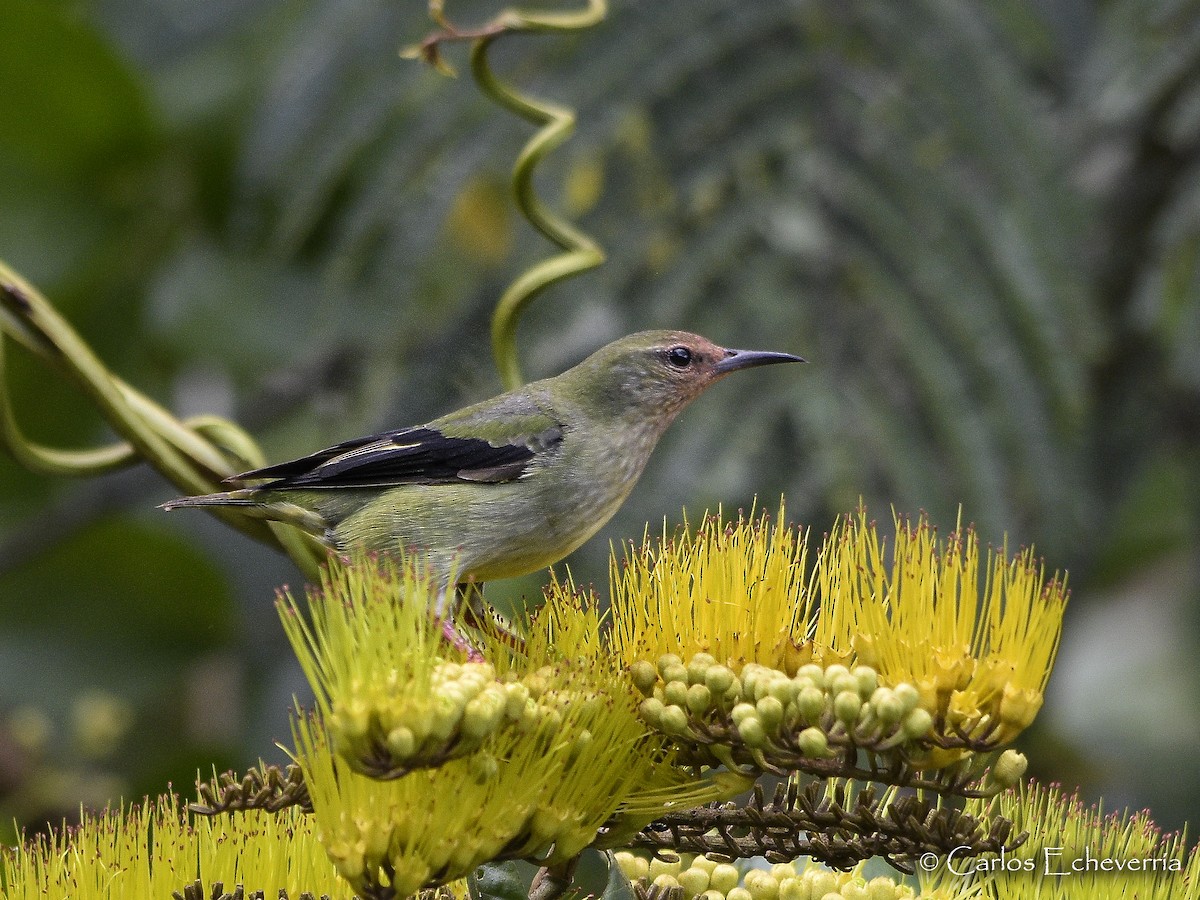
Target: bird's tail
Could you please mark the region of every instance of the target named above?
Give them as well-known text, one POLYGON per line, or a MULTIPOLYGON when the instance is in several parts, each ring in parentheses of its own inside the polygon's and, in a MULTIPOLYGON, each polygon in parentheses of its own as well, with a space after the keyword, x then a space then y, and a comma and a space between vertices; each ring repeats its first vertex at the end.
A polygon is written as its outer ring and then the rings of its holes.
POLYGON ((240 489, 231 491, 178 498, 159 505, 162 510, 170 511, 181 508, 243 506, 251 506, 262 505, 261 497, 255 498, 254 491, 247 489, 240 489))
POLYGON ((329 522, 317 513, 290 502, 264 499, 262 492, 249 488, 174 499, 159 506, 167 511, 183 508, 235 507, 248 516, 291 525, 324 539, 330 527, 329 522))

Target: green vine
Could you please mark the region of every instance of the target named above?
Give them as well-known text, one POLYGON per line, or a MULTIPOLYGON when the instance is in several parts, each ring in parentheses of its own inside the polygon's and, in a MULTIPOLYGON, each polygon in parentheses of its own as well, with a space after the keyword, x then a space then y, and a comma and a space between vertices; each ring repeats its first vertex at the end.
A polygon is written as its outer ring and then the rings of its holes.
MULTIPOLYGON (((26 469, 56 476, 90 477, 146 461, 182 492, 192 494, 220 490, 222 479, 265 463, 260 448, 248 434, 233 423, 215 416, 201 416, 183 421, 112 373, 80 336, 38 291, 0 262, 0 442, 26 469), (10 337, 83 392, 90 398, 121 440, 105 446, 82 450, 67 450, 47 446, 29 439, 19 426, 5 376, 5 340, 10 337)), ((215 511, 225 522, 248 536, 283 549, 309 577, 314 577, 324 553, 315 542, 292 527, 252 518, 230 508, 215 511)))
POLYGON ((449 71, 440 54, 440 45, 447 41, 473 40, 470 58, 472 75, 483 92, 502 107, 541 127, 520 152, 513 170, 512 181, 516 202, 522 214, 540 233, 564 251, 533 266, 517 277, 498 301, 492 320, 492 349, 501 379, 507 390, 523 383, 514 336, 519 318, 530 301, 552 285, 600 265, 606 256, 595 241, 550 209, 537 194, 533 185, 533 174, 540 161, 572 135, 576 118, 573 109, 527 96, 497 78, 490 66, 488 52, 495 40, 507 34, 579 31, 600 23, 607 13, 606 0, 589 0, 586 9, 571 12, 537 13, 507 8, 481 29, 458 30, 443 17, 440 1, 430 3, 431 14, 441 28, 405 55, 421 57, 441 71, 449 71))

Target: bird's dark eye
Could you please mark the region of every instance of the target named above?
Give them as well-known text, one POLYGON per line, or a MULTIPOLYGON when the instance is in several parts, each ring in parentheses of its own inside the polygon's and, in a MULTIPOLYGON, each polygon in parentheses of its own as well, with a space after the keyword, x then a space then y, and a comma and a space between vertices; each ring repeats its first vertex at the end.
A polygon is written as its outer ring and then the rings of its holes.
POLYGON ((667 361, 673 366, 679 368, 686 368, 692 361, 693 357, 692 353, 687 347, 681 346, 670 348, 667 353, 667 361))

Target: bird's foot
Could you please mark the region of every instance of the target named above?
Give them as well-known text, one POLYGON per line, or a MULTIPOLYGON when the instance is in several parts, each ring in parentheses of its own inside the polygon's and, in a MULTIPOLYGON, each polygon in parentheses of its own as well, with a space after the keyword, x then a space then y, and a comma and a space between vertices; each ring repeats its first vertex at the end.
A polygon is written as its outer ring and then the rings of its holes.
POLYGON ((524 652, 526 644, 525 636, 510 622, 485 601, 482 592, 482 584, 458 584, 459 617, 464 624, 493 638, 519 652, 524 652))
POLYGON ((441 618, 441 624, 443 637, 451 646, 467 655, 468 661, 473 662, 484 662, 484 657, 461 632, 456 629, 453 622, 450 618, 441 618))

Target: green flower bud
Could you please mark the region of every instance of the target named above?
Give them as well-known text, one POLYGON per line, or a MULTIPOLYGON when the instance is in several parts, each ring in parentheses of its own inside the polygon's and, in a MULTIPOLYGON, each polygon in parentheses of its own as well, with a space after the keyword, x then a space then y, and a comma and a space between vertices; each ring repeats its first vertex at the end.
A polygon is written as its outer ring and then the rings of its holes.
POLYGON ((682 661, 678 655, 672 654, 664 654, 657 659, 657 668, 659 672, 665 679, 665 671, 670 667, 682 665, 682 661))
POLYGON ((779 894, 779 900, 811 900, 811 895, 808 889, 809 886, 806 881, 798 877, 794 874, 790 877, 785 878, 780 881, 779 894))
POLYGON ((903 721, 902 727, 905 735, 910 739, 916 739, 924 737, 931 731, 933 724, 932 716, 923 708, 917 708, 909 712, 903 721))
POLYGON ((652 727, 659 728, 665 708, 662 702, 654 698, 647 698, 640 703, 639 712, 643 720, 652 727))
POLYGON ((711 888, 700 895, 699 900, 727 900, 724 894, 711 888))
POLYGON ((808 687, 801 690, 796 699, 795 703, 803 722, 814 723, 820 720, 826 709, 826 696, 823 691, 812 687, 808 687))
POLYGON ((823 900, 829 894, 836 894, 838 890, 838 878, 833 872, 820 870, 811 870, 807 875, 811 897, 815 900, 823 900))
POLYGON ((810 663, 800 667, 795 676, 796 680, 809 679, 817 688, 823 688, 825 681, 825 670, 820 666, 814 663, 810 663))
POLYGON ((853 726, 858 720, 861 712, 862 704, 860 696, 856 691, 843 691, 837 694, 834 699, 833 710, 837 719, 849 727, 853 726))
POLYGON ((670 735, 681 736, 691 732, 685 710, 678 706, 668 706, 663 709, 657 728, 670 735))
POLYGON ((663 681, 668 684, 672 682, 680 682, 685 688, 688 683, 688 678, 687 669, 681 664, 666 667, 662 674, 663 681))
POLYGON ((783 720, 784 712, 783 704, 773 696, 767 695, 758 701, 756 705, 757 715, 767 730, 776 731, 783 720))
POLYGON ((706 680, 707 669, 716 664, 716 659, 709 654, 701 652, 694 655, 687 664, 688 675, 689 681, 693 684, 704 684, 706 680))
POLYGON ((896 724, 906 712, 900 700, 891 689, 884 687, 879 687, 872 694, 869 702, 876 716, 882 724, 889 727, 896 724))
POLYGON ((409 759, 416 751, 416 740, 410 728, 399 726, 389 732, 386 739, 386 743, 390 754, 396 759, 403 761, 409 759))
POLYGON ((859 685, 858 679, 847 673, 836 678, 827 680, 827 684, 828 692, 835 696, 840 693, 849 692, 858 693, 859 685))
POLYGON ((681 872, 682 864, 680 860, 668 861, 652 857, 649 861, 649 869, 648 876, 652 882, 664 874, 673 878, 681 872))
POLYGON ((771 865, 770 873, 781 886, 784 879, 796 877, 796 871, 794 866, 790 863, 780 863, 771 865))
POLYGON ((504 690, 506 698, 505 718, 510 721, 516 721, 522 716, 527 702, 530 698, 528 688, 520 682, 514 682, 505 685, 504 690))
POLYGON ((635 686, 643 695, 648 696, 652 695, 654 687, 658 681, 658 671, 654 665, 644 660, 638 660, 630 666, 630 675, 635 686))
POLYGON ((893 692, 904 708, 905 713, 909 712, 917 707, 920 700, 920 694, 918 689, 910 683, 903 682, 893 687, 893 692))
POLYGON ((727 900, 755 900, 750 891, 743 887, 735 887, 725 893, 727 900))
POLYGON ((772 684, 768 695, 780 701, 785 706, 794 701, 799 691, 799 687, 795 682, 790 679, 777 679, 772 684))
POLYGON ((739 879, 738 869, 731 865, 724 862, 715 866, 710 874, 710 889, 718 891, 722 894, 727 896, 730 891, 737 887, 739 879))
POLYGON ((700 869, 711 875, 712 871, 717 867, 718 863, 706 856, 702 855, 698 855, 691 861, 691 868, 700 869))
POLYGON ((797 746, 804 756, 812 758, 821 758, 828 755, 828 738, 821 729, 814 727, 809 727, 800 732, 796 740, 797 746))
POLYGON ((484 784, 495 779, 499 771, 499 766, 496 758, 489 753, 482 752, 473 754, 468 758, 470 773, 477 784, 484 784))
POLYGON ((865 699, 869 698, 878 686, 878 677, 877 673, 873 668, 866 666, 857 666, 851 671, 851 675, 855 677, 858 682, 858 689, 861 696, 865 699))
POLYGON ((839 664, 832 664, 825 668, 824 673, 824 680, 826 685, 832 685, 839 677, 849 676, 849 670, 846 666, 839 664))
POLYGON ((686 897, 694 897, 708 890, 710 882, 709 873, 703 869, 692 866, 678 875, 678 883, 684 889, 686 897))
POLYGON ((760 748, 766 744, 767 736, 762 722, 755 714, 744 717, 737 725, 737 731, 743 743, 750 748, 760 748))
POLYGON ((705 683, 713 694, 718 696, 726 693, 732 686, 735 679, 734 673, 728 668, 722 665, 712 665, 705 672, 705 683))
POLYGON ((878 876, 867 883, 867 900, 897 900, 904 895, 901 893, 903 886, 884 876, 878 876))
POLYGON ((778 900, 779 894, 779 885, 775 878, 769 873, 758 869, 750 869, 743 878, 743 885, 750 893, 754 900, 778 900))
POLYGON ((652 881, 653 886, 665 891, 670 889, 679 887, 679 883, 673 875, 663 873, 654 878, 652 881))
POLYGON ((663 690, 663 700, 667 705, 684 707, 687 703, 689 687, 686 681, 679 681, 673 680, 666 683, 663 690))
POLYGON ((851 881, 841 887, 840 893, 844 900, 867 900, 867 891, 865 887, 855 882, 851 881))
POLYGON ((711 706, 712 695, 709 688, 703 683, 692 684, 687 692, 686 705, 694 716, 703 716, 708 712, 711 706))
POLYGON ((487 691, 478 695, 466 705, 461 724, 461 732, 470 739, 481 740, 497 730, 504 715, 506 707, 506 698, 497 692, 487 691))
POLYGON ((739 725, 741 721, 750 716, 756 715, 757 710, 754 705, 747 703, 739 703, 733 707, 730 713, 730 717, 735 725, 739 725))
POLYGON ((1023 777, 1028 766, 1028 758, 1023 754, 1011 748, 1002 752, 990 770, 991 780, 997 785, 1004 788, 1010 787, 1018 782, 1023 777))
POLYGON ((637 876, 636 857, 633 853, 626 851, 618 851, 613 854, 614 860, 625 877, 631 881, 636 880, 637 876))

